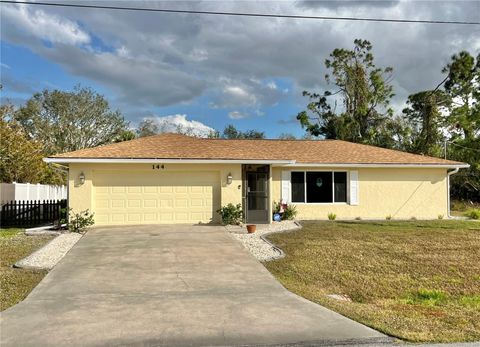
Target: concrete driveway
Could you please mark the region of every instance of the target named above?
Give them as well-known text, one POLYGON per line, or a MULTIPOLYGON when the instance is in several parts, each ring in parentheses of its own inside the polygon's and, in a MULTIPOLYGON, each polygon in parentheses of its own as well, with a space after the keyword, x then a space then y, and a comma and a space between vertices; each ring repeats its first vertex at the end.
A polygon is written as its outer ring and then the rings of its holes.
POLYGON ((156 226, 147 226, 98 228, 88 232, 56 267, 44 279, 23 302, 3 312, 0 319, 1 346, 220 346, 243 345, 276 345, 302 342, 306 345, 342 343, 346 341, 362 343, 368 342, 377 343, 387 340, 382 334, 288 292, 236 241, 219 226, 156 226))

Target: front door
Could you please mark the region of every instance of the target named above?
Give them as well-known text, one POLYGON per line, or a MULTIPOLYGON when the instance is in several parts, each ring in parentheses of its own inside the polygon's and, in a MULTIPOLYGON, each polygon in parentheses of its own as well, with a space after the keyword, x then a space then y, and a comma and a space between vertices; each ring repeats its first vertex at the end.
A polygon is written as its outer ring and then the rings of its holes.
POLYGON ((269 218, 268 214, 269 212, 268 204, 269 198, 268 192, 269 174, 269 165, 257 165, 259 166, 250 165, 247 166, 245 171, 246 191, 246 219, 247 223, 269 223, 269 218))

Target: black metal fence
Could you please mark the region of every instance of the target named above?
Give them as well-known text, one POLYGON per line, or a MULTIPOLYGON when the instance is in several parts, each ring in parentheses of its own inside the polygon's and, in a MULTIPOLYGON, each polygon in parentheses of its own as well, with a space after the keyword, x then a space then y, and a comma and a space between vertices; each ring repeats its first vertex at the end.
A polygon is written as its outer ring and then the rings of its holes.
POLYGON ((46 200, 44 201, 12 201, 2 205, 0 215, 0 227, 17 227, 38 226, 51 224, 67 217, 67 200, 46 200))

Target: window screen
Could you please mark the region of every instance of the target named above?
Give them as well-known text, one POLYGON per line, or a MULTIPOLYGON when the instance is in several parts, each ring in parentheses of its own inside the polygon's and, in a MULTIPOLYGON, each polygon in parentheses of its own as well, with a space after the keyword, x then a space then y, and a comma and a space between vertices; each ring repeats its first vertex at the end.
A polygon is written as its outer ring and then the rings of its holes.
POLYGON ((332 176, 333 178, 332 172, 306 172, 307 203, 329 203, 333 202, 332 176))
POLYGON ((304 172, 292 172, 291 175, 291 186, 292 202, 305 202, 305 197, 304 176, 304 172))
POLYGON ((345 172, 335 172, 334 175, 334 194, 335 202, 347 202, 347 173, 345 172))

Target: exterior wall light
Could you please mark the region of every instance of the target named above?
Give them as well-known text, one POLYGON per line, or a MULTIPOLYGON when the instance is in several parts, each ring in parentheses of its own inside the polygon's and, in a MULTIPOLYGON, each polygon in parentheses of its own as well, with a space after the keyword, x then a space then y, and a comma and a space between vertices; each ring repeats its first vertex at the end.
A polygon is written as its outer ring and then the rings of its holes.
POLYGON ((233 179, 232 175, 230 172, 227 176, 227 185, 230 185, 232 183, 233 179))
POLYGON ((82 185, 85 183, 85 176, 83 172, 81 172, 79 176, 79 180, 81 186, 82 185))

